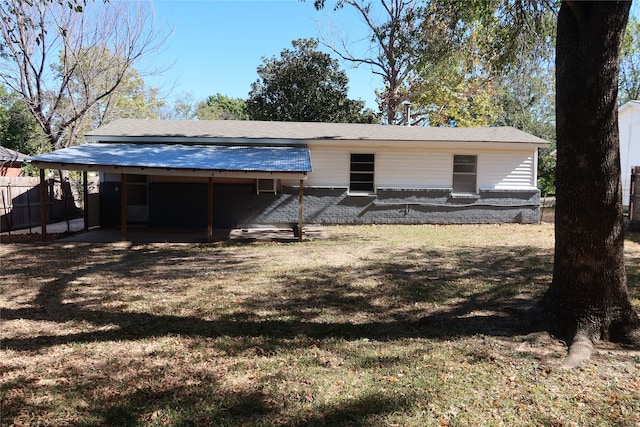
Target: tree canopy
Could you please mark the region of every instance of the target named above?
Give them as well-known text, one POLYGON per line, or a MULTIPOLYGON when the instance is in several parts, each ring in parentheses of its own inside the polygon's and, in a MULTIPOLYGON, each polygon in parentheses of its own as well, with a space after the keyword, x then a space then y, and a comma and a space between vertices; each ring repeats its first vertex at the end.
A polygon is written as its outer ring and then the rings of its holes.
POLYGON ((199 102, 195 111, 195 116, 200 120, 248 120, 249 118, 246 109, 246 101, 239 98, 232 98, 218 93, 215 95, 209 96, 206 100, 199 102))
MULTIPOLYGON (((433 126, 480 126, 493 125, 511 115, 513 104, 503 104, 503 91, 510 91, 504 77, 511 79, 523 69, 550 68, 552 64, 555 14, 556 9, 552 2, 528 1, 472 0, 468 1, 450 0, 413 1, 409 0, 341 0, 336 3, 336 9, 350 7, 358 13, 364 26, 369 32, 369 41, 372 47, 363 54, 354 54, 346 41, 323 38, 323 42, 347 62, 360 66, 370 66, 373 74, 382 76, 384 87, 377 91, 378 101, 384 121, 390 124, 404 123, 399 106, 407 101, 411 103, 412 123, 433 126)), ((535 86, 546 91, 538 99, 548 98, 547 94, 552 86, 535 86)), ((316 9, 324 7, 324 0, 315 0, 316 9)))
POLYGON ((5 87, 0 86, 0 145, 27 155, 34 155, 46 151, 47 145, 46 140, 42 134, 39 127, 21 97, 8 93, 5 87))
POLYGON ((339 63, 328 54, 318 50, 318 42, 314 39, 299 39, 292 41, 293 49, 284 49, 278 58, 263 58, 264 63, 257 68, 259 79, 252 84, 246 106, 247 113, 252 120, 283 121, 340 122, 373 122, 375 118, 372 112, 363 111, 365 101, 348 99, 348 78, 345 72, 339 69, 339 63))
POLYGON ((19 0, 6 0, 0 3, 0 31, 3 59, 0 63, 0 81, 16 94, 20 96, 47 138, 51 149, 58 149, 73 142, 92 108, 98 103, 109 104, 109 99, 129 76, 133 65, 142 58, 157 49, 164 39, 159 31, 153 27, 153 14, 140 3, 112 2, 98 5, 93 3, 44 1, 40 2, 30 2, 19 0))

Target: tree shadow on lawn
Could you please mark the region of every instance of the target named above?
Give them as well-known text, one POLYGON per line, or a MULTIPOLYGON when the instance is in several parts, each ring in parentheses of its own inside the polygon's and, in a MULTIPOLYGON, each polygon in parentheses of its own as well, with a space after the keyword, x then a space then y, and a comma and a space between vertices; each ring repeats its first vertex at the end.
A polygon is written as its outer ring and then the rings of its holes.
MULTIPOLYGON (((527 313, 548 286, 552 270, 553 251, 530 247, 465 248, 453 250, 433 248, 398 250, 391 255, 384 250, 364 255, 365 259, 355 266, 327 265, 320 268, 299 268, 277 277, 278 286, 271 291, 257 294, 243 300, 234 312, 210 320, 197 316, 161 315, 149 312, 134 313, 92 308, 94 301, 72 302, 65 300, 65 295, 74 282, 86 276, 94 275, 123 280, 159 267, 178 279, 191 277, 200 269, 255 272, 266 260, 251 258, 248 253, 207 248, 200 252, 178 247, 160 249, 150 246, 131 248, 89 245, 72 248, 85 253, 86 259, 81 262, 65 256, 65 245, 45 245, 21 248, 9 257, 31 259, 44 276, 38 294, 29 304, 18 308, 2 308, 2 320, 19 319, 64 323, 70 321, 87 322, 95 326, 114 326, 108 329, 52 335, 27 336, 2 340, 3 350, 38 351, 54 345, 131 340, 175 335, 198 338, 237 337, 210 343, 232 357, 255 346, 257 337, 264 353, 307 346, 311 340, 335 338, 349 340, 367 339, 384 341, 408 338, 450 339, 463 336, 483 335, 513 337, 535 331, 527 313), (266 309, 273 316, 259 316, 266 309)), ((259 419, 279 419, 283 404, 266 392, 255 388, 221 391, 215 384, 221 380, 214 375, 205 380, 214 385, 157 389, 146 388, 89 403, 95 425, 141 425, 140 414, 151 414, 147 422, 161 425, 164 416, 171 425, 249 425, 259 419)), ((368 426, 378 417, 411 406, 409 394, 404 401, 393 396, 366 393, 348 400, 319 406, 314 413, 288 416, 287 425, 329 425, 368 426)), ((67 394, 68 384, 55 385, 53 393, 67 394)), ((7 261, 4 274, 20 274, 7 261)), ((15 407, 30 407, 30 402, 14 403, 15 407)))
POLYGON ((316 339, 329 338, 385 340, 412 337, 447 339, 458 336, 487 335, 512 336, 529 332, 527 312, 550 281, 552 254, 541 249, 525 247, 469 248, 457 251, 432 249, 399 251, 391 257, 377 253, 357 267, 328 265, 321 268, 299 269, 279 277, 280 286, 244 299, 233 313, 214 315, 214 321, 200 317, 94 309, 96 301, 68 302, 63 296, 74 282, 88 275, 104 275, 112 280, 123 280, 162 265, 176 277, 192 277, 198 269, 225 269, 234 271, 259 269, 261 261, 221 249, 213 253, 176 248, 165 249, 143 246, 136 250, 94 246, 85 247, 93 252, 86 261, 80 263, 61 258, 61 253, 50 246, 25 248, 13 255, 33 260, 49 275, 32 303, 19 308, 2 308, 3 320, 24 319, 64 323, 70 321, 88 322, 97 327, 109 325, 108 329, 53 335, 29 336, 3 339, 4 349, 37 350, 58 344, 118 340, 132 340, 174 334, 197 337, 267 337, 275 343, 302 335, 316 339), (266 308, 272 315, 258 315, 266 308))

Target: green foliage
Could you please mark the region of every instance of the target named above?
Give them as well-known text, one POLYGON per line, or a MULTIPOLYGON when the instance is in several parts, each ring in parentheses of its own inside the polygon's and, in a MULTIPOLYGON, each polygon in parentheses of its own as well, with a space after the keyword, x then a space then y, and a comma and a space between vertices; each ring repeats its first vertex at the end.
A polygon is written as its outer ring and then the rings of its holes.
POLYGON ((538 187, 540 188, 542 195, 555 195, 555 181, 556 159, 556 146, 554 141, 548 148, 540 149, 538 159, 538 187))
POLYGON ((122 74, 92 71, 108 69, 109 64, 123 62, 124 60, 104 46, 96 46, 81 49, 73 58, 73 63, 61 57, 59 62, 53 66, 60 79, 67 78, 68 95, 61 97, 59 104, 60 113, 70 109, 74 104, 87 105, 91 104, 86 113, 74 123, 69 125, 63 137, 62 146, 76 145, 83 142, 85 132, 120 118, 153 119, 159 118, 165 105, 164 101, 159 98, 159 89, 152 87, 147 87, 143 79, 132 66, 125 69, 122 74), (95 102, 91 102, 91 98, 97 98, 95 102), (98 96, 103 92, 106 96, 98 96), (91 80, 86 76, 92 76, 91 80))
POLYGON ((431 61, 419 70, 419 78, 423 87, 421 95, 416 99, 416 113, 424 117, 429 126, 453 126, 468 127, 493 125, 502 112, 502 107, 496 98, 497 92, 494 77, 490 74, 491 63, 481 55, 479 46, 488 35, 483 26, 477 23, 470 23, 466 25, 465 36, 456 41, 456 49, 450 52, 444 57, 431 61))
POLYGON ((246 110, 246 101, 239 98, 232 98, 218 93, 215 95, 210 96, 204 101, 198 103, 195 113, 195 116, 200 120, 248 120, 249 116, 246 110))
POLYGON ((554 0, 432 0, 439 14, 444 16, 443 21, 461 37, 458 41, 464 41, 468 30, 468 24, 475 23, 487 30, 477 47, 480 55, 490 64, 492 74, 498 75, 507 68, 518 67, 524 56, 540 58, 552 58, 555 35, 555 28, 558 3, 554 0))
POLYGON ((135 69, 130 68, 122 81, 110 97, 108 101, 103 103, 98 102, 98 108, 102 109, 103 117, 102 122, 112 121, 117 118, 158 119, 160 111, 164 105, 164 101, 159 98, 159 88, 146 86, 144 80, 140 77, 135 69))
POLYGON ((279 58, 263 59, 265 63, 256 69, 260 78, 252 84, 245 109, 252 120, 329 122, 372 122, 374 118, 370 112, 363 112, 364 102, 360 100, 352 100, 347 97, 348 79, 345 72, 339 69, 338 61, 318 50, 318 42, 314 39, 300 39, 292 41, 293 49, 283 49, 279 58))
POLYGON ((555 194, 555 168, 556 164, 555 147, 555 118, 554 81, 553 70, 549 67, 536 67, 532 64, 524 64, 521 72, 513 72, 506 75, 501 79, 499 91, 496 101, 501 104, 503 111, 497 119, 494 125, 505 126, 512 126, 551 142, 551 145, 547 148, 539 150, 538 164, 538 186, 543 194, 555 194))
MULTIPOLYGON (((389 0, 372 1, 364 0, 339 0, 336 5, 336 9, 348 6, 356 11, 368 32, 368 43, 364 47, 367 53, 361 56, 352 54, 347 48, 341 49, 333 47, 334 43, 324 43, 347 62, 371 68, 372 72, 382 78, 384 87, 376 91, 377 101, 382 119, 387 124, 401 124, 404 120, 401 107, 406 101, 413 102, 425 91, 425 85, 419 73, 419 69, 428 69, 436 65, 449 56, 455 32, 444 25, 440 15, 436 13, 432 2, 420 2, 389 0)), ((318 8, 324 7, 324 2, 318 1, 314 4, 318 8)), ((343 39, 340 45, 347 46, 343 39)))
POLYGON ((142 78, 133 71, 133 64, 157 49, 164 39, 154 29, 148 7, 144 2, 110 2, 99 4, 82 0, 47 0, 43 1, 1 0, 0 5, 0 52, 4 61, 0 71, 0 81, 22 97, 48 141, 50 149, 57 149, 76 143, 86 129, 110 120, 110 112, 118 111, 120 117, 147 117, 156 115, 141 110, 157 108, 157 91, 140 90, 144 85, 142 78))
MULTIPOLYGON (((439 0, 432 3, 434 10, 453 32, 452 53, 421 69, 420 76, 425 89, 416 102, 416 113, 425 115, 430 125, 449 126, 512 126, 549 141, 555 142, 555 102, 553 58, 554 53, 556 5, 552 2, 499 0, 479 1, 439 0)), ((550 148, 539 151, 539 185, 544 194, 555 193, 555 144, 550 148)))
POLYGON ((47 143, 45 138, 35 120, 22 99, 14 94, 9 94, 5 88, 0 85, 0 145, 27 155, 33 155, 46 151, 47 143))
POLYGON ((627 25, 622 47, 621 52, 618 98, 619 104, 621 105, 631 100, 636 100, 640 99, 640 22, 635 16, 631 16, 627 25))

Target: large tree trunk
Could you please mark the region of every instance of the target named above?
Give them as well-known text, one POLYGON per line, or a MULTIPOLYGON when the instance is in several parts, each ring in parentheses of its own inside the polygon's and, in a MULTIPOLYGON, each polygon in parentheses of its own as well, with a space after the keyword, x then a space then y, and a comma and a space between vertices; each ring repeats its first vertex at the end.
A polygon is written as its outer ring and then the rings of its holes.
POLYGON ((556 62, 557 91, 556 108, 557 113, 556 236, 553 280, 544 300, 552 330, 571 344, 567 365, 576 365, 589 357, 592 342, 601 339, 638 343, 638 317, 629 300, 624 259, 624 223, 621 198, 618 120, 617 111, 617 85, 619 50, 632 2, 578 2, 564 1, 558 14, 556 62))

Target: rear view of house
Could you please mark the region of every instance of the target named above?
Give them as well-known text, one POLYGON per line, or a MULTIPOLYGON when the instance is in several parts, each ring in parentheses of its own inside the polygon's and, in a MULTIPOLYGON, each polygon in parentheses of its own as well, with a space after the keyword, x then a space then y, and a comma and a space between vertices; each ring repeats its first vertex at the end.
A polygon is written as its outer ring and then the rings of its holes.
POLYGON ((509 222, 532 223, 539 220, 540 192, 536 186, 537 149, 547 145, 546 141, 510 127, 480 128, 439 128, 349 124, 241 121, 162 121, 122 119, 94 130, 87 135, 87 144, 37 156, 29 160, 39 168, 58 168, 100 172, 100 223, 104 226, 118 226, 123 218, 122 187, 126 185, 126 221, 152 227, 175 228, 231 228, 248 225, 295 223, 300 219, 305 223, 329 224, 380 223, 492 223, 509 222))

